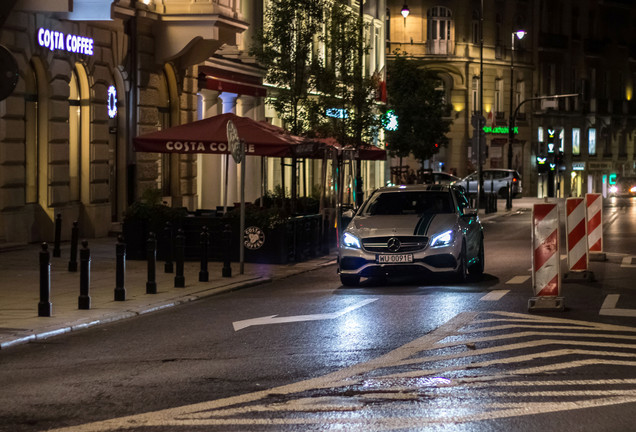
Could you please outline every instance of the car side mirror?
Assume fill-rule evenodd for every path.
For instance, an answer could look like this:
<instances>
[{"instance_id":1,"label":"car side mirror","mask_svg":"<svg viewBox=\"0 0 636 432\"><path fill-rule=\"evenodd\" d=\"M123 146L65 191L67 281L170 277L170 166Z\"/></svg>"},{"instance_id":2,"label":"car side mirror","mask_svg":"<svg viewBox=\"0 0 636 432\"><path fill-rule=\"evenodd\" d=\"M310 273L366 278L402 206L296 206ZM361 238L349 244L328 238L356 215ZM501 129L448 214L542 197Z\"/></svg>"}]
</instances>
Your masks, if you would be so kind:
<instances>
[{"instance_id":1,"label":"car side mirror","mask_svg":"<svg viewBox=\"0 0 636 432\"><path fill-rule=\"evenodd\" d=\"M342 217L351 219L354 217L355 213L352 209L348 209L350 210L347 210L342 213Z\"/></svg>"}]
</instances>

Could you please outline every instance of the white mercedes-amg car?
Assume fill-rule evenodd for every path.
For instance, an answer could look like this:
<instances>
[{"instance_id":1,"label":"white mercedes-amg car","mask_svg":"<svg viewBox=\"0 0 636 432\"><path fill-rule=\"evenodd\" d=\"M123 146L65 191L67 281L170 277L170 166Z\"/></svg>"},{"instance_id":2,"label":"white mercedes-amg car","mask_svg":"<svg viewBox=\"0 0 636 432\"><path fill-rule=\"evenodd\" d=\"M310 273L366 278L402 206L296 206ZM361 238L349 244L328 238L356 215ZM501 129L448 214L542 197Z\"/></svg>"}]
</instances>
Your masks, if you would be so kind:
<instances>
[{"instance_id":1,"label":"white mercedes-amg car","mask_svg":"<svg viewBox=\"0 0 636 432\"><path fill-rule=\"evenodd\" d=\"M445 272L454 273L462 283L469 275L481 276L484 271L484 252L483 229L476 210L469 208L469 202L461 188L445 185L405 185L381 188L373 192L355 214L341 236L339 245L338 270L342 284L346 286L358 286L361 277L384 277L392 275L427 274Z\"/></svg>"}]
</instances>

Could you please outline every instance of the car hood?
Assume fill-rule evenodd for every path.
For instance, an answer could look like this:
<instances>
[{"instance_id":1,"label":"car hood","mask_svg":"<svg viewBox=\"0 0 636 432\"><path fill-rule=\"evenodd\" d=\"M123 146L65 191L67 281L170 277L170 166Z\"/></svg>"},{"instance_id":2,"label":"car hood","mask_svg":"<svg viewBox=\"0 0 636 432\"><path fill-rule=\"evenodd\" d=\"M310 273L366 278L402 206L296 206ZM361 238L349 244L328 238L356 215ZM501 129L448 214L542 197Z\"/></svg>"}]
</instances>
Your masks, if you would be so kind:
<instances>
[{"instance_id":1,"label":"car hood","mask_svg":"<svg viewBox=\"0 0 636 432\"><path fill-rule=\"evenodd\" d=\"M354 217L348 226L346 231L360 238L387 236L410 236L415 235L430 236L445 230L451 229L455 226L457 219L457 215L453 213L443 214L425 214L421 215L401 215L397 216L393 215L359 216Z\"/></svg>"}]
</instances>

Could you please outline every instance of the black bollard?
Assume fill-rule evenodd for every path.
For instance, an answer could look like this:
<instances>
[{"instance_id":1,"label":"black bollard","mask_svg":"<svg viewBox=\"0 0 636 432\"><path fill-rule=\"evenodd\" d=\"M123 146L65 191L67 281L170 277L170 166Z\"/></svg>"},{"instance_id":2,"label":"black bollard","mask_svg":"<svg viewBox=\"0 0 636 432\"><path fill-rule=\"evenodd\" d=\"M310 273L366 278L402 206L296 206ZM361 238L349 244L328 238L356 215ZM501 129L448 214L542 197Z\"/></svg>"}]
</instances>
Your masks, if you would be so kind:
<instances>
[{"instance_id":1,"label":"black bollard","mask_svg":"<svg viewBox=\"0 0 636 432\"><path fill-rule=\"evenodd\" d=\"M208 261L208 252L209 238L209 234L208 227L204 226L200 235L201 253L201 259L199 277L199 282L209 282Z\"/></svg>"},{"instance_id":2,"label":"black bollard","mask_svg":"<svg viewBox=\"0 0 636 432\"><path fill-rule=\"evenodd\" d=\"M38 316L43 317L50 317L52 313L52 305L50 301L50 254L48 250L48 245L45 241L41 246L41 250L39 254L40 272L40 300L38 304Z\"/></svg>"},{"instance_id":3,"label":"black bollard","mask_svg":"<svg viewBox=\"0 0 636 432\"><path fill-rule=\"evenodd\" d=\"M223 242L225 249L224 264L222 270L222 277L232 277L231 260L231 228L229 224L226 224L223 233Z\"/></svg>"},{"instance_id":4,"label":"black bollard","mask_svg":"<svg viewBox=\"0 0 636 432\"><path fill-rule=\"evenodd\" d=\"M55 237L54 242L53 257L60 257L61 255L60 245L61 237L61 232L62 218L61 213L58 213L55 219Z\"/></svg>"},{"instance_id":5,"label":"black bollard","mask_svg":"<svg viewBox=\"0 0 636 432\"><path fill-rule=\"evenodd\" d=\"M114 301L125 301L126 297L125 282L125 271L126 249L126 245L123 240L123 238L120 234L118 237L118 241L116 245L116 286L114 292Z\"/></svg>"},{"instance_id":6,"label":"black bollard","mask_svg":"<svg viewBox=\"0 0 636 432\"><path fill-rule=\"evenodd\" d=\"M78 265L77 264L78 239L78 221L74 221L71 232L71 242L70 257L68 267L68 272L77 272Z\"/></svg>"},{"instance_id":7,"label":"black bollard","mask_svg":"<svg viewBox=\"0 0 636 432\"><path fill-rule=\"evenodd\" d=\"M82 241L82 248L80 251L80 294L78 298L78 309L90 309L91 303L91 299L89 295L90 287L90 250L88 247L88 242L85 240Z\"/></svg>"},{"instance_id":8,"label":"black bollard","mask_svg":"<svg viewBox=\"0 0 636 432\"><path fill-rule=\"evenodd\" d=\"M184 267L185 241L185 237L182 229L178 229L177 234L175 238L175 252L176 270L176 274L174 280L174 287L178 287L181 288L185 287Z\"/></svg>"},{"instance_id":9,"label":"black bollard","mask_svg":"<svg viewBox=\"0 0 636 432\"><path fill-rule=\"evenodd\" d=\"M508 182L507 185L506 207L506 210L511 210L512 208L512 183Z\"/></svg>"},{"instance_id":10,"label":"black bollard","mask_svg":"<svg viewBox=\"0 0 636 432\"><path fill-rule=\"evenodd\" d=\"M157 286L155 277L156 269L156 238L154 233L150 232L148 237L146 246L147 256L147 273L146 294L157 294Z\"/></svg>"},{"instance_id":11,"label":"black bollard","mask_svg":"<svg viewBox=\"0 0 636 432\"><path fill-rule=\"evenodd\" d=\"M173 231L172 226L170 222L166 222L164 230L164 238L166 242L167 247L166 248L166 255L167 253L166 260L164 266L164 273L173 273L174 269L173 268Z\"/></svg>"}]
</instances>

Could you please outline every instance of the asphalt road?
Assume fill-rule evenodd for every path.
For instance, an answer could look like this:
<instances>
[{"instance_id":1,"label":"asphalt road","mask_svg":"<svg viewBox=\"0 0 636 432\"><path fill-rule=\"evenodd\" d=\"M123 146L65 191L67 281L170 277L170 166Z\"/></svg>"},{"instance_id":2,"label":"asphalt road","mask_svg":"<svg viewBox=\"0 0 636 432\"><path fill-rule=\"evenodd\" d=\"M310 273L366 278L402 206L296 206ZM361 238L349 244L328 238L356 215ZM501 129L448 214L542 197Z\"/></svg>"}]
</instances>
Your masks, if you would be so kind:
<instances>
[{"instance_id":1,"label":"asphalt road","mask_svg":"<svg viewBox=\"0 0 636 432\"><path fill-rule=\"evenodd\" d=\"M0 431L36 431L67 427L69 431L115 430L164 431L320 431L525 430L631 431L636 423L636 255L636 209L634 200L608 200L604 214L607 261L589 263L596 279L563 284L566 311L528 314L528 299L533 295L531 281L530 209L486 223L486 276L459 286L443 277L416 280L406 277L383 281L367 281L357 288L343 288L332 266L270 284L217 296L126 321L3 350L0 354Z\"/></svg>"}]
</instances>

